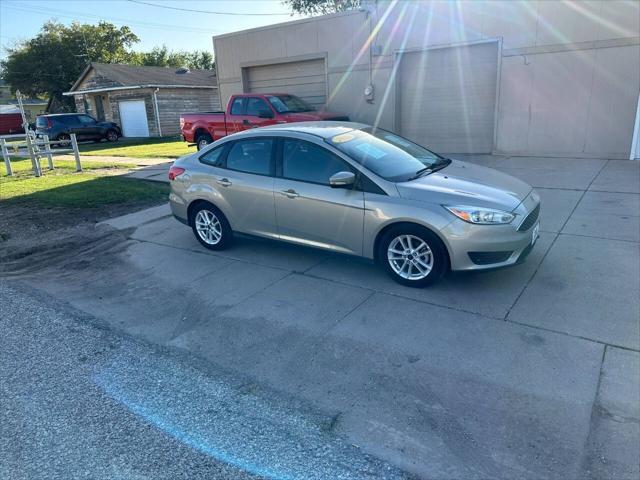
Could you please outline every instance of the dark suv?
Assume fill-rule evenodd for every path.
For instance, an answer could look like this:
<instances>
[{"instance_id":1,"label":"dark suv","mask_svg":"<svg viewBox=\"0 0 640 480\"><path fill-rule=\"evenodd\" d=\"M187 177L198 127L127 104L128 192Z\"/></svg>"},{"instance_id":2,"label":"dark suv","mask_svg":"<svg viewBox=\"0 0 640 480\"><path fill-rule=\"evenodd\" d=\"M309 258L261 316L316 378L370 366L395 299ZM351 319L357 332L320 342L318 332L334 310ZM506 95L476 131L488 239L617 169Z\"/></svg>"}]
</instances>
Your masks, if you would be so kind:
<instances>
[{"instance_id":1,"label":"dark suv","mask_svg":"<svg viewBox=\"0 0 640 480\"><path fill-rule=\"evenodd\" d=\"M75 133L78 141L92 140L98 142L104 139L114 143L122 134L120 127L116 123L110 122L101 122L86 114L74 113L67 114L55 114L38 116L36 119L36 132L37 136L48 135L50 140L70 140L70 134Z\"/></svg>"}]
</instances>

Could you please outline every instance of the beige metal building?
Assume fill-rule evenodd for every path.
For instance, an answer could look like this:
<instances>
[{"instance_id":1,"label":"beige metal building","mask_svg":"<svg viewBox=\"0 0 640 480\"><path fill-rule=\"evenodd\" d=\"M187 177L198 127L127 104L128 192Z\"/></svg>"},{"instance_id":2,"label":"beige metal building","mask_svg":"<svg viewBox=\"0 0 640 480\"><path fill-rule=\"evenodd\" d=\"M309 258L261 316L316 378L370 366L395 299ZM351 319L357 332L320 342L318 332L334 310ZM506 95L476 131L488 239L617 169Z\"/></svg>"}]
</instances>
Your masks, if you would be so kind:
<instances>
[{"instance_id":1,"label":"beige metal building","mask_svg":"<svg viewBox=\"0 0 640 480\"><path fill-rule=\"evenodd\" d=\"M353 119L391 129L441 152L616 158L629 158L640 91L640 2L632 0L554 1L366 1L360 10L300 20L213 37L220 97L224 104L232 93L281 91L298 94L315 105L346 113Z\"/></svg>"}]
</instances>

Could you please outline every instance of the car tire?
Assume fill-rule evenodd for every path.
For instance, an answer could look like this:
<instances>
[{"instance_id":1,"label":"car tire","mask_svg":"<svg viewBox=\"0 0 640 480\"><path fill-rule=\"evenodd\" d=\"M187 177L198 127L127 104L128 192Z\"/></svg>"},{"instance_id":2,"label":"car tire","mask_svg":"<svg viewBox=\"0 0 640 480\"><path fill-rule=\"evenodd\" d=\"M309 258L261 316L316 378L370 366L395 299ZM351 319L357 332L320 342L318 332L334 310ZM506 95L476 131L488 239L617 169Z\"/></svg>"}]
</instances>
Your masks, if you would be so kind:
<instances>
[{"instance_id":1,"label":"car tire","mask_svg":"<svg viewBox=\"0 0 640 480\"><path fill-rule=\"evenodd\" d=\"M230 246L233 240L233 233L228 221L222 212L212 204L207 202L199 202L192 210L190 214L189 223L197 240L206 248L212 250L222 250Z\"/></svg>"},{"instance_id":2,"label":"car tire","mask_svg":"<svg viewBox=\"0 0 640 480\"><path fill-rule=\"evenodd\" d=\"M107 141L112 142L117 142L119 137L117 131L113 130L108 130L106 133L106 137Z\"/></svg>"},{"instance_id":3,"label":"car tire","mask_svg":"<svg viewBox=\"0 0 640 480\"><path fill-rule=\"evenodd\" d=\"M64 134L59 134L56 139L56 141L63 142L65 143L59 143L55 145L59 148L69 148L71 145L71 138L69 134L63 133Z\"/></svg>"},{"instance_id":4,"label":"car tire","mask_svg":"<svg viewBox=\"0 0 640 480\"><path fill-rule=\"evenodd\" d=\"M197 150L199 151L206 147L208 145L213 142L213 140L211 136L207 133L203 133L198 135L195 140L196 140Z\"/></svg>"},{"instance_id":5,"label":"car tire","mask_svg":"<svg viewBox=\"0 0 640 480\"><path fill-rule=\"evenodd\" d=\"M449 266L448 254L445 246L438 236L427 228L418 225L405 224L393 226L384 233L379 242L377 256L379 262L385 270L396 282L409 287L421 288L433 284L442 278Z\"/></svg>"}]
</instances>

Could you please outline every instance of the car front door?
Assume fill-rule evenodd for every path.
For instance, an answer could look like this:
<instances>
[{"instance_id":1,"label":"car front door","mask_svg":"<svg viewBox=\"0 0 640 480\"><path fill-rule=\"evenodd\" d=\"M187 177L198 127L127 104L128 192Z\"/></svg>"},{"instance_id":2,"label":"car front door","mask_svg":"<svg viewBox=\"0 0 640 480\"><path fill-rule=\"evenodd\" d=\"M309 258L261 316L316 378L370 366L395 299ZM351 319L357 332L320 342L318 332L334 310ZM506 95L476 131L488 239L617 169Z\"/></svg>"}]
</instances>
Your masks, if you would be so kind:
<instances>
[{"instance_id":1,"label":"car front door","mask_svg":"<svg viewBox=\"0 0 640 480\"><path fill-rule=\"evenodd\" d=\"M276 122L274 112L264 99L260 97L247 97L246 102L246 109L245 116L243 120L244 129L251 128L255 128L275 124Z\"/></svg>"},{"instance_id":2,"label":"car front door","mask_svg":"<svg viewBox=\"0 0 640 480\"><path fill-rule=\"evenodd\" d=\"M228 217L233 229L246 233L268 237L277 238L277 230L273 192L275 167L274 162L275 140L269 137L255 137L236 141L226 148L224 158L220 161L221 167L215 167L210 170L209 181L214 192L221 197L221 202L214 198L214 202ZM206 152L201 159L201 163L207 163Z\"/></svg>"},{"instance_id":3,"label":"car front door","mask_svg":"<svg viewBox=\"0 0 640 480\"><path fill-rule=\"evenodd\" d=\"M76 117L77 125L73 128L75 128L78 138L83 140L101 138L98 125L95 119L87 115L79 115Z\"/></svg>"},{"instance_id":4,"label":"car front door","mask_svg":"<svg viewBox=\"0 0 640 480\"><path fill-rule=\"evenodd\" d=\"M292 138L283 138L274 189L275 203L279 237L283 240L325 248L345 253L361 255L364 217L364 195L362 191L354 188L333 188L329 186L329 178L337 172L354 170L345 161L322 146L303 140Z\"/></svg>"}]
</instances>

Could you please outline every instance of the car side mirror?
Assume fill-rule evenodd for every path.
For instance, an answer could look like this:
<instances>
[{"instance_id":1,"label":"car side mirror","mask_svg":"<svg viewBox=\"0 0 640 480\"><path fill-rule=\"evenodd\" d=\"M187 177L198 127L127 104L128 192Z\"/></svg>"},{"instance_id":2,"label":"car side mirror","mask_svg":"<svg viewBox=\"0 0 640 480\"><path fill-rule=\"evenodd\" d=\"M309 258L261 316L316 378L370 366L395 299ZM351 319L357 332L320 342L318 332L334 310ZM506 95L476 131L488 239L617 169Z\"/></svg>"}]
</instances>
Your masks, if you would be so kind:
<instances>
[{"instance_id":1,"label":"car side mirror","mask_svg":"<svg viewBox=\"0 0 640 480\"><path fill-rule=\"evenodd\" d=\"M273 112L269 110L261 110L263 111L259 111L258 116L259 118L268 119L273 118L274 116Z\"/></svg>"},{"instance_id":2,"label":"car side mirror","mask_svg":"<svg viewBox=\"0 0 640 480\"><path fill-rule=\"evenodd\" d=\"M341 188L348 187L352 186L355 182L355 174L352 172L344 171L340 171L331 176L329 180L329 183L332 188Z\"/></svg>"}]
</instances>

